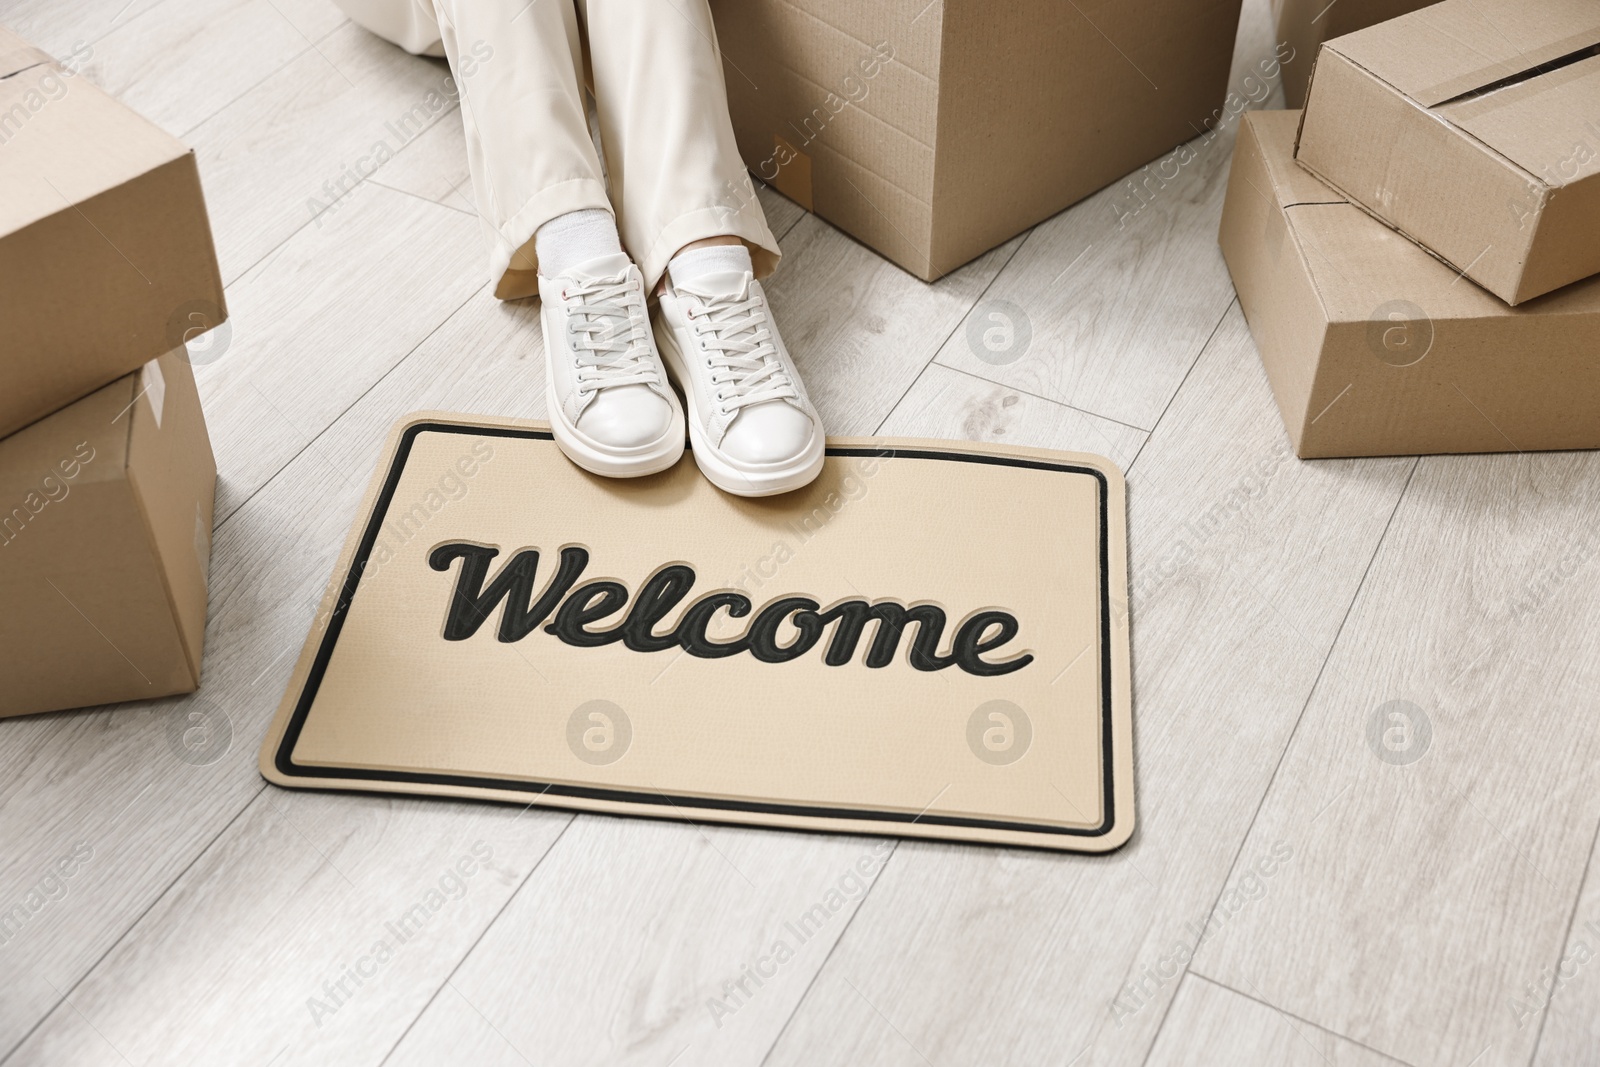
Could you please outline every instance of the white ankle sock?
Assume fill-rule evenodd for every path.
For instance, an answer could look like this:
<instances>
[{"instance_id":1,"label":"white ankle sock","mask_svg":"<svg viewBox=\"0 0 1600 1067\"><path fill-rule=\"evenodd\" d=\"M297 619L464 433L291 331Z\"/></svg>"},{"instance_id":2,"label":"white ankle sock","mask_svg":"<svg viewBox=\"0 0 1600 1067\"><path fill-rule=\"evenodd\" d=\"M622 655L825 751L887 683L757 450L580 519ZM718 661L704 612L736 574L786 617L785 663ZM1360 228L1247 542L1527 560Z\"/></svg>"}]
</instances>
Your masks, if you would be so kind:
<instances>
[{"instance_id":1,"label":"white ankle sock","mask_svg":"<svg viewBox=\"0 0 1600 1067\"><path fill-rule=\"evenodd\" d=\"M728 272L736 273L753 272L753 263L748 249L743 243L736 245L719 245L703 247L681 252L670 260L668 267L669 276L674 285L683 285L709 274Z\"/></svg>"},{"instance_id":2,"label":"white ankle sock","mask_svg":"<svg viewBox=\"0 0 1600 1067\"><path fill-rule=\"evenodd\" d=\"M574 267L603 256L621 253L622 249L613 216L602 209L585 209L560 215L540 226L535 235L535 249L539 262L539 273L548 278L560 276Z\"/></svg>"}]
</instances>

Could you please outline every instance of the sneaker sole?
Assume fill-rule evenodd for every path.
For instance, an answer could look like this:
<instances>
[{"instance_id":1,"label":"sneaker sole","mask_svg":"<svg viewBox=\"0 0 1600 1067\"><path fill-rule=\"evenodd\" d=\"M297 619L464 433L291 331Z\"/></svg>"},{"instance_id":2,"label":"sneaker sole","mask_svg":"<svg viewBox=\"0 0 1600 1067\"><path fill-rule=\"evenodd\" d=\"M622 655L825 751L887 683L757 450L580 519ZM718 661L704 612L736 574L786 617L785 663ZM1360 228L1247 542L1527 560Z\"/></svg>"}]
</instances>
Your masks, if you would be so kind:
<instances>
[{"instance_id":1,"label":"sneaker sole","mask_svg":"<svg viewBox=\"0 0 1600 1067\"><path fill-rule=\"evenodd\" d=\"M658 349L669 376L679 386L688 412L688 438L695 461L706 478L720 489L731 494L746 497L766 497L793 491L809 484L818 476L825 462L825 437L815 433L806 450L792 461L778 466L742 464L711 445L705 434L698 414L695 396L680 350L670 332L653 321L652 328Z\"/></svg>"}]
</instances>

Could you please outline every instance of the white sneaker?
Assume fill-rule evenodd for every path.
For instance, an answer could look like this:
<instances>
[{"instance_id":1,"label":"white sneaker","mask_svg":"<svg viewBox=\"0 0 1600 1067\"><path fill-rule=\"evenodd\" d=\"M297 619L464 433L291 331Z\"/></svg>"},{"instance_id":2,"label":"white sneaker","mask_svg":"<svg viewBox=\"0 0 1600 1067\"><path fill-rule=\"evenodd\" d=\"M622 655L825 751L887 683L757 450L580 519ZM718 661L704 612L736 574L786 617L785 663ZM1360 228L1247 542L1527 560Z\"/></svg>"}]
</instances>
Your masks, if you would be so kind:
<instances>
[{"instance_id":1,"label":"white sneaker","mask_svg":"<svg viewBox=\"0 0 1600 1067\"><path fill-rule=\"evenodd\" d=\"M558 446L575 463L594 474L632 478L657 472L676 464L685 447L684 412L666 377L651 334L641 273L625 254L613 254L590 260L555 278L539 277L541 320L546 356L546 394L553 436Z\"/></svg>"},{"instance_id":2,"label":"white sneaker","mask_svg":"<svg viewBox=\"0 0 1600 1067\"><path fill-rule=\"evenodd\" d=\"M825 443L824 430L773 322L762 287L749 272L708 274L683 285L669 284L661 296L654 322L656 341L668 369L684 392L689 410L689 437L696 463L711 482L728 493L744 496L767 496L797 489L811 482L823 467Z\"/></svg>"}]
</instances>

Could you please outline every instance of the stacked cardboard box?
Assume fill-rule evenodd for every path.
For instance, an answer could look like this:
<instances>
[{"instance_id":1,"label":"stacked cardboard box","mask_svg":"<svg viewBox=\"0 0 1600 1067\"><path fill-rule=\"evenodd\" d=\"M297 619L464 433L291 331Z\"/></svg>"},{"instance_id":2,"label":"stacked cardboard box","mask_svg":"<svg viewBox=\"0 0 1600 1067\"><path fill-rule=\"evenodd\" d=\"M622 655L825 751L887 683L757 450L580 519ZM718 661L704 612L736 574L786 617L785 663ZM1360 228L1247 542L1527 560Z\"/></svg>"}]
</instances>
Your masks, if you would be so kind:
<instances>
[{"instance_id":1,"label":"stacked cardboard box","mask_svg":"<svg viewBox=\"0 0 1600 1067\"><path fill-rule=\"evenodd\" d=\"M742 155L754 175L925 281L937 278L1180 144L1221 125L1241 0L1013 0L880 0L869 5L838 0L712 0L733 122Z\"/></svg>"},{"instance_id":2,"label":"stacked cardboard box","mask_svg":"<svg viewBox=\"0 0 1600 1067\"><path fill-rule=\"evenodd\" d=\"M106 96L82 77L0 26L0 496L0 716L186 692L199 684L215 470L185 343L224 319L222 287L193 155L185 146Z\"/></svg>"},{"instance_id":3,"label":"stacked cardboard box","mask_svg":"<svg viewBox=\"0 0 1600 1067\"><path fill-rule=\"evenodd\" d=\"M1224 212L1221 245L1294 446L1301 457L1587 448L1600 447L1600 110L1600 7L1591 0L1449 0L1325 44L1318 58L1305 112L1254 113L1241 128Z\"/></svg>"}]
</instances>

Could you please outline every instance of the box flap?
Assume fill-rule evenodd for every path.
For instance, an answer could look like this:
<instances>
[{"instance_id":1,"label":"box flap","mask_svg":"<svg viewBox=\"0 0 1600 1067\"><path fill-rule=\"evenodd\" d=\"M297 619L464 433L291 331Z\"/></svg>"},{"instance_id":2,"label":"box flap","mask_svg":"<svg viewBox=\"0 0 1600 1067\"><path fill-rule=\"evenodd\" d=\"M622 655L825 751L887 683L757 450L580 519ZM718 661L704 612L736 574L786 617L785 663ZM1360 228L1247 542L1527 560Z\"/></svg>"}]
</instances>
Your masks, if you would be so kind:
<instances>
[{"instance_id":1,"label":"box flap","mask_svg":"<svg viewBox=\"0 0 1600 1067\"><path fill-rule=\"evenodd\" d=\"M1600 174L1600 55L1595 55L1532 79L1440 106L1439 113L1552 187L1570 184Z\"/></svg>"},{"instance_id":2,"label":"box flap","mask_svg":"<svg viewBox=\"0 0 1600 1067\"><path fill-rule=\"evenodd\" d=\"M1535 5L1523 0L1446 0L1437 4L1329 42L1325 47L1334 49L1423 106L1432 107L1569 56L1600 43L1600 4L1592 0L1543 0Z\"/></svg>"},{"instance_id":3,"label":"box flap","mask_svg":"<svg viewBox=\"0 0 1600 1067\"><path fill-rule=\"evenodd\" d=\"M199 682L207 606L207 583L211 543L216 468L193 373L186 351L177 348L145 366L140 375L140 399L131 412L127 467L129 481L160 563L161 575L195 683Z\"/></svg>"},{"instance_id":4,"label":"box flap","mask_svg":"<svg viewBox=\"0 0 1600 1067\"><path fill-rule=\"evenodd\" d=\"M84 77L67 74L53 64L43 64L0 80L0 236L15 232L189 153L185 145L101 91Z\"/></svg>"}]
</instances>

